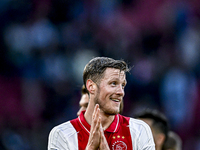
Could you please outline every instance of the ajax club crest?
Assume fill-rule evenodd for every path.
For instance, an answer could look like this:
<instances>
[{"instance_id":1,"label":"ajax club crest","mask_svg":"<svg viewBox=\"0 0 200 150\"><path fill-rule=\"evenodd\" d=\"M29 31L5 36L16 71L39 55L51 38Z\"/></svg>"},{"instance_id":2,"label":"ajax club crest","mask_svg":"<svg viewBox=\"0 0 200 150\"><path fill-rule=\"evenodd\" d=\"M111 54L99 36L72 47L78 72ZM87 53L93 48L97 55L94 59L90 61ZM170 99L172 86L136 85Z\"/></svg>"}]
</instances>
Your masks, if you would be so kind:
<instances>
[{"instance_id":1,"label":"ajax club crest","mask_svg":"<svg viewBox=\"0 0 200 150\"><path fill-rule=\"evenodd\" d=\"M117 141L115 142L114 142L112 146L112 150L127 150L127 145L122 141Z\"/></svg>"}]
</instances>

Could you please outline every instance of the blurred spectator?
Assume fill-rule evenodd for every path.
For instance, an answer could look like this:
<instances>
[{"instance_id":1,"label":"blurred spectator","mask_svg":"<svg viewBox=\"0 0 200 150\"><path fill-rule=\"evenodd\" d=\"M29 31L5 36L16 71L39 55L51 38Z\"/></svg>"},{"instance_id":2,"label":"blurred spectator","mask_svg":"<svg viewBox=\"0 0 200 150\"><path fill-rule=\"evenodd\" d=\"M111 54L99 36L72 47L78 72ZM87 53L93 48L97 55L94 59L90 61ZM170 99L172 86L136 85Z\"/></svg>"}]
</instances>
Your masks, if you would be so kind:
<instances>
[{"instance_id":1,"label":"blurred spectator","mask_svg":"<svg viewBox=\"0 0 200 150\"><path fill-rule=\"evenodd\" d=\"M164 145L168 138L169 126L168 120L165 115L158 111L159 110L153 109L146 109L142 111L134 116L134 118L136 118L142 120L147 123L150 127L152 131L153 136L155 144L155 146L156 150L162 150Z\"/></svg>"},{"instance_id":2,"label":"blurred spectator","mask_svg":"<svg viewBox=\"0 0 200 150\"><path fill-rule=\"evenodd\" d=\"M163 79L161 83L161 101L164 112L169 119L172 126L172 129L175 129L180 135L185 136L185 138L188 136L188 133L182 131L187 131L191 130L191 126L194 120L194 108L196 104L197 94L197 88L196 77L190 72L188 72L179 66L174 66L170 67L163 77ZM187 120L184 119L187 118Z\"/></svg>"},{"instance_id":3,"label":"blurred spectator","mask_svg":"<svg viewBox=\"0 0 200 150\"><path fill-rule=\"evenodd\" d=\"M23 137L16 132L8 129L6 129L3 133L1 138L2 138L3 145L5 146L6 150L31 150L30 146L26 140L24 139L23 138Z\"/></svg>"},{"instance_id":4,"label":"blurred spectator","mask_svg":"<svg viewBox=\"0 0 200 150\"><path fill-rule=\"evenodd\" d=\"M168 134L168 138L163 147L163 150L182 150L182 141L179 135L172 131L171 130Z\"/></svg>"},{"instance_id":5,"label":"blurred spectator","mask_svg":"<svg viewBox=\"0 0 200 150\"><path fill-rule=\"evenodd\" d=\"M79 51L78 49L74 55L72 62L72 66L73 76L75 80L79 85L83 82L82 73L84 69L86 63L91 59L99 55L98 52L94 51L95 50L85 49L80 49Z\"/></svg>"},{"instance_id":6,"label":"blurred spectator","mask_svg":"<svg viewBox=\"0 0 200 150\"><path fill-rule=\"evenodd\" d=\"M81 112L81 111L86 110L89 102L89 95L87 89L86 90L85 85L83 85L81 89L81 98L79 102L80 109L79 110L77 113L77 116L79 116Z\"/></svg>"}]
</instances>

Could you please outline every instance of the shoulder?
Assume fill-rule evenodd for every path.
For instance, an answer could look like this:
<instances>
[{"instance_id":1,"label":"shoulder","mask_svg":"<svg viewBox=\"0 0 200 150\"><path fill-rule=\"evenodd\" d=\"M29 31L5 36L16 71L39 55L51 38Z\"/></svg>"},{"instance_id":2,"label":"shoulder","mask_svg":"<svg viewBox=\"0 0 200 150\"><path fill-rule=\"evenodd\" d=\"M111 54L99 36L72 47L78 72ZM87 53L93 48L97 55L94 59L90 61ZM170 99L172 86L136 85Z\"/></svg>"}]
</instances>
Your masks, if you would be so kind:
<instances>
[{"instance_id":1,"label":"shoulder","mask_svg":"<svg viewBox=\"0 0 200 150\"><path fill-rule=\"evenodd\" d=\"M130 118L130 122L129 120L130 127L140 129L145 128L150 129L149 125L143 121L138 119Z\"/></svg>"},{"instance_id":2,"label":"shoulder","mask_svg":"<svg viewBox=\"0 0 200 150\"><path fill-rule=\"evenodd\" d=\"M122 124L126 124L129 125L130 128L134 130L139 130L145 128L147 128L149 130L150 129L149 125L144 122L144 121L137 119L133 118L120 115L119 116Z\"/></svg>"},{"instance_id":3,"label":"shoulder","mask_svg":"<svg viewBox=\"0 0 200 150\"><path fill-rule=\"evenodd\" d=\"M73 135L76 134L76 131L74 127L71 122L72 121L69 121L65 122L61 124L54 127L50 132L49 136L53 137L57 138L56 137L60 136L64 138L68 138ZM74 120L76 120L75 118Z\"/></svg>"},{"instance_id":4,"label":"shoulder","mask_svg":"<svg viewBox=\"0 0 200 150\"><path fill-rule=\"evenodd\" d=\"M142 150L142 148L146 148L148 147L153 150L155 150L153 136L150 128L148 124L143 121L138 119L130 118L129 122L129 126L132 137L133 139L133 137L137 138L135 139L136 141L134 142L138 143L138 148L139 146Z\"/></svg>"},{"instance_id":5,"label":"shoulder","mask_svg":"<svg viewBox=\"0 0 200 150\"><path fill-rule=\"evenodd\" d=\"M64 146L67 149L77 149L77 142L78 144L77 137L77 133L74 127L71 122L72 121L68 121L66 122L56 126L50 131L48 139L48 150L52 149L62 149Z\"/></svg>"},{"instance_id":6,"label":"shoulder","mask_svg":"<svg viewBox=\"0 0 200 150\"><path fill-rule=\"evenodd\" d=\"M138 119L130 118L129 123L130 130L136 133L143 132L149 136L151 136L152 132L151 134L151 130L148 124L143 121Z\"/></svg>"}]
</instances>

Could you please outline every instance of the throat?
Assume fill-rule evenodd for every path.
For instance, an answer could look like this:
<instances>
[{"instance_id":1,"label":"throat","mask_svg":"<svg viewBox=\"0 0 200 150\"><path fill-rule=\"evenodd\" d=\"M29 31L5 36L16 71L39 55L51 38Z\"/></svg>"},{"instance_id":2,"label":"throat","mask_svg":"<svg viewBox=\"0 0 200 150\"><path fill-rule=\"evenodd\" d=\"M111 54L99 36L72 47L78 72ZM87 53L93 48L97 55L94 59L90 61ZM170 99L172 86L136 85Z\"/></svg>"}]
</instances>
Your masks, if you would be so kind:
<instances>
[{"instance_id":1,"label":"throat","mask_svg":"<svg viewBox=\"0 0 200 150\"><path fill-rule=\"evenodd\" d=\"M115 115L108 115L106 116L102 116L101 119L102 119L101 122L103 130L106 130L114 120L115 119Z\"/></svg>"}]
</instances>

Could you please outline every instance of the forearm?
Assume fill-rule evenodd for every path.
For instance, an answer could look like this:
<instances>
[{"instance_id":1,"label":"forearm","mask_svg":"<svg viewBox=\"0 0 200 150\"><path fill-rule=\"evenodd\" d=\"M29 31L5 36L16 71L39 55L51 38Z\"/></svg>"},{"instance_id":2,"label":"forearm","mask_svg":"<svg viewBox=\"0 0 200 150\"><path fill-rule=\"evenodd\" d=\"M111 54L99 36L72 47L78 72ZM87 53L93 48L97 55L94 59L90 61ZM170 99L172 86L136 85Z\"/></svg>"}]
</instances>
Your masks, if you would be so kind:
<instances>
[{"instance_id":1,"label":"forearm","mask_svg":"<svg viewBox=\"0 0 200 150\"><path fill-rule=\"evenodd\" d=\"M97 148L90 146L86 146L86 149L84 150L99 150L98 146Z\"/></svg>"}]
</instances>

